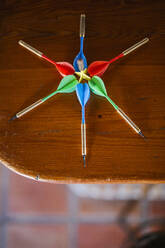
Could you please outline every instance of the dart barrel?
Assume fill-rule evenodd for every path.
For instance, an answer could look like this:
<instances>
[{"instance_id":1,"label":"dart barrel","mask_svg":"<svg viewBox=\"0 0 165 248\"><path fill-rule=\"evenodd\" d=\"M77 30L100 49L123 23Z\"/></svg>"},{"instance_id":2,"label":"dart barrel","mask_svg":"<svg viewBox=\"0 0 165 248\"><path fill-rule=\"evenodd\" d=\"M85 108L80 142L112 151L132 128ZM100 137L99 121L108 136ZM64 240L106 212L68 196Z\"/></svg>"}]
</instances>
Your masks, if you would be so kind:
<instances>
[{"instance_id":1,"label":"dart barrel","mask_svg":"<svg viewBox=\"0 0 165 248\"><path fill-rule=\"evenodd\" d=\"M144 38L144 39L137 43L132 46L123 52L122 53L124 56L130 53L139 47L143 45L149 41L149 38Z\"/></svg>"},{"instance_id":2,"label":"dart barrel","mask_svg":"<svg viewBox=\"0 0 165 248\"><path fill-rule=\"evenodd\" d=\"M43 53L31 46L25 42L21 40L18 42L18 43L25 48L35 54L40 57L42 57Z\"/></svg>"},{"instance_id":3,"label":"dart barrel","mask_svg":"<svg viewBox=\"0 0 165 248\"><path fill-rule=\"evenodd\" d=\"M125 120L137 133L140 133L141 131L135 123L121 110L123 109L118 108L117 111Z\"/></svg>"},{"instance_id":4,"label":"dart barrel","mask_svg":"<svg viewBox=\"0 0 165 248\"><path fill-rule=\"evenodd\" d=\"M42 103L43 103L42 99L39 100L26 108L16 114L16 117L19 118L25 114L33 109L38 106Z\"/></svg>"},{"instance_id":5,"label":"dart barrel","mask_svg":"<svg viewBox=\"0 0 165 248\"><path fill-rule=\"evenodd\" d=\"M81 14L80 19L80 37L84 37L85 35L85 14Z\"/></svg>"},{"instance_id":6,"label":"dart barrel","mask_svg":"<svg viewBox=\"0 0 165 248\"><path fill-rule=\"evenodd\" d=\"M81 125L81 132L82 146L82 156L86 155L86 126L83 122Z\"/></svg>"}]
</instances>

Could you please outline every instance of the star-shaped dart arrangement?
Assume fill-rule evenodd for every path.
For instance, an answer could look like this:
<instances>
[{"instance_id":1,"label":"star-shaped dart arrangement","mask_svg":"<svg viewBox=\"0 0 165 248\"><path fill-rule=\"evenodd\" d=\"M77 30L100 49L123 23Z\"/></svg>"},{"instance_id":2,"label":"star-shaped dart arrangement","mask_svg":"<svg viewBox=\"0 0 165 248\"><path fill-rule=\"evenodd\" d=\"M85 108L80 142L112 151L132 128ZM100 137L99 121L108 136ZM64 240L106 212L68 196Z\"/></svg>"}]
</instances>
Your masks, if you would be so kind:
<instances>
[{"instance_id":1,"label":"star-shaped dart arrangement","mask_svg":"<svg viewBox=\"0 0 165 248\"><path fill-rule=\"evenodd\" d=\"M63 77L55 91L46 96L19 112L14 116L10 119L13 120L19 118L33 109L45 102L50 98L54 96L59 93L70 93L76 91L77 97L80 103L82 111L81 132L82 154L83 159L85 168L86 164L86 157L87 153L86 144L86 134L85 111L85 107L90 97L90 90L95 94L104 97L128 124L140 135L144 138L142 132L138 126L125 114L123 110L118 107L115 102L111 99L107 93L105 85L101 77L108 68L110 64L119 59L127 55L150 40L147 37L124 51L114 58L108 61L96 61L87 66L87 61L85 56L83 52L83 48L85 35L85 15L80 15L80 51L73 61L73 66L67 62L56 62L50 59L40 51L21 40L18 43L22 46L43 59L54 65L59 73Z\"/></svg>"}]
</instances>

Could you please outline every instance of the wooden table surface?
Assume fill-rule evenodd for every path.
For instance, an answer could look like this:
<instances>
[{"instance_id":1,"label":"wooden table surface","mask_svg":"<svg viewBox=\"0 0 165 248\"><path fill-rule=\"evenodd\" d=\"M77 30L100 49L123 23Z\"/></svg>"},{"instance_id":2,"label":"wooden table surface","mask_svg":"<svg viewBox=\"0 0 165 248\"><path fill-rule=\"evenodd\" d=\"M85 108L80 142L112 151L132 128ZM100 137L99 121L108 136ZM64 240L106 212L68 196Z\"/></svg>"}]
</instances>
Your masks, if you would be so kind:
<instances>
[{"instance_id":1,"label":"wooden table surface","mask_svg":"<svg viewBox=\"0 0 165 248\"><path fill-rule=\"evenodd\" d=\"M37 175L40 180L52 181L60 183L140 183L156 183L165 182L165 47L165 34L164 30L165 24L165 1L140 0L82 1L74 1L54 0L26 1L8 0L0 3L0 134L0 159L3 164L16 172L35 179ZM117 103L142 130L147 139L143 139L133 131L123 119L118 115L107 101L100 97L92 94L86 109L87 135L87 168L83 168L81 153L81 109L75 93L57 95L41 106L21 118L11 122L9 120L15 113L55 90L60 82L60 76L54 67L18 45L20 38L43 52L49 57L57 61L67 61L72 63L75 56L79 50L79 20L81 12L86 14L86 35L84 51L89 64L96 60L109 60L146 36L150 38L150 42L112 65L106 72L103 77L108 92L113 100Z\"/></svg>"}]
</instances>

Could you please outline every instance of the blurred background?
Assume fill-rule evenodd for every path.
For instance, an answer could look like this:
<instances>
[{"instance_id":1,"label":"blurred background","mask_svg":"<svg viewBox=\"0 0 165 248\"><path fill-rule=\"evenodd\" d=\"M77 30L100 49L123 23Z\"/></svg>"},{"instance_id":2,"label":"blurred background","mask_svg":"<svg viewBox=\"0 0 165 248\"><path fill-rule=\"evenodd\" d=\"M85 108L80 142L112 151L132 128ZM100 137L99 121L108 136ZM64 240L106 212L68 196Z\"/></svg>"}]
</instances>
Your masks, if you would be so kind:
<instances>
[{"instance_id":1,"label":"blurred background","mask_svg":"<svg viewBox=\"0 0 165 248\"><path fill-rule=\"evenodd\" d=\"M0 165L0 248L24 248L28 247L43 248L41 247L51 248L55 247L60 248L96 247L113 248L127 247L142 233L148 233L151 231L164 230L165 222L165 196L164 192L165 188L164 184L149 185L131 184L86 185L82 184L72 185L64 185L44 183L25 178L12 172Z\"/></svg>"}]
</instances>

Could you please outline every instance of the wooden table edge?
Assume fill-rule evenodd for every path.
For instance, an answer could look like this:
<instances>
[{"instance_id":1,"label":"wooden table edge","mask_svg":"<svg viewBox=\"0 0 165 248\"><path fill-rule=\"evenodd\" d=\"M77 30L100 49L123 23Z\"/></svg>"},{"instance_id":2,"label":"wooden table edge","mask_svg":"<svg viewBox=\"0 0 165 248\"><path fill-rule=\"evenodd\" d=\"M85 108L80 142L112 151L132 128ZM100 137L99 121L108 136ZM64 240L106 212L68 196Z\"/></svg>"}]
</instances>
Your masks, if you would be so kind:
<instances>
[{"instance_id":1,"label":"wooden table edge","mask_svg":"<svg viewBox=\"0 0 165 248\"><path fill-rule=\"evenodd\" d=\"M131 179L131 177L127 179L125 178L114 178L116 177L111 178L107 177L108 178L85 178L69 177L65 177L65 179L62 177L51 177L53 178L40 177L40 174L38 178L36 178L36 176L31 173L27 174L25 174L20 170L18 170L14 167L10 165L7 161L0 159L1 164L6 167L13 172L21 176L23 176L29 179L31 179L40 182L44 182L60 184L156 184L165 183L165 179L149 179L151 178L145 179L136 179L132 177Z\"/></svg>"}]
</instances>

